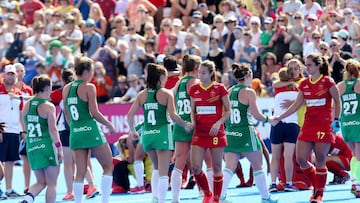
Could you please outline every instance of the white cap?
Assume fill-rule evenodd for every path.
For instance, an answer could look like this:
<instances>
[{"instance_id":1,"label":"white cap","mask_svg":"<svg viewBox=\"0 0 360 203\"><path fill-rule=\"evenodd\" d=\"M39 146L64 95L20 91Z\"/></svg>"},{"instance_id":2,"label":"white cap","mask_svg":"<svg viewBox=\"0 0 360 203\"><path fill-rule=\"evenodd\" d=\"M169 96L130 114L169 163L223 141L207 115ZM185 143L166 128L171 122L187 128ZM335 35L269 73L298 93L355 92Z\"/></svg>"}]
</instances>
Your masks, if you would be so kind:
<instances>
[{"instance_id":1,"label":"white cap","mask_svg":"<svg viewBox=\"0 0 360 203\"><path fill-rule=\"evenodd\" d=\"M165 54L159 54L156 59L156 63L161 64L159 63L163 63L164 59L166 56Z\"/></svg>"},{"instance_id":2,"label":"white cap","mask_svg":"<svg viewBox=\"0 0 360 203\"><path fill-rule=\"evenodd\" d=\"M174 19L173 20L173 26L175 26L182 27L183 25L182 21L180 19L176 18Z\"/></svg>"},{"instance_id":3,"label":"white cap","mask_svg":"<svg viewBox=\"0 0 360 203\"><path fill-rule=\"evenodd\" d=\"M4 70L5 74L6 74L10 72L14 73L15 75L16 73L16 68L12 65L6 65L5 68L5 72Z\"/></svg>"}]
</instances>

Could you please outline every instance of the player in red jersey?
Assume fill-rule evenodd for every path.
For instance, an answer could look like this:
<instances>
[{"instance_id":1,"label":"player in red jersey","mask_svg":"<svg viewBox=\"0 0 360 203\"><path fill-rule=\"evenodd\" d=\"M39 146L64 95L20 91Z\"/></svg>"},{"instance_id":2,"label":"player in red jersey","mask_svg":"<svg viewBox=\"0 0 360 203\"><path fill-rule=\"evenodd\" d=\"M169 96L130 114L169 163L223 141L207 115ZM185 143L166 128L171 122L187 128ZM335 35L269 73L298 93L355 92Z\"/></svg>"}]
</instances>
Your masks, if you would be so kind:
<instances>
[{"instance_id":1,"label":"player in red jersey","mask_svg":"<svg viewBox=\"0 0 360 203\"><path fill-rule=\"evenodd\" d=\"M192 167L196 180L200 187L204 192L205 195L202 203L214 202L215 203L219 202L223 182L222 165L222 160L224 148L227 144L224 127L224 123L229 117L231 112L230 107L230 103L228 93L226 89L222 84L215 82L215 65L213 62L206 60L200 66L198 73L200 83L191 87L189 94L191 98L192 118L192 122L194 122L195 126L192 142L191 157ZM213 179L214 185L214 194L210 191L207 178L202 170L202 163L207 149L210 149L214 175Z\"/></svg>"},{"instance_id":2,"label":"player in red jersey","mask_svg":"<svg viewBox=\"0 0 360 203\"><path fill-rule=\"evenodd\" d=\"M309 54L305 59L307 71L310 77L302 81L299 87L299 93L294 103L282 114L274 118L277 120L271 124L276 125L279 120L280 121L298 110L300 106L304 103L306 104L306 112L304 124L298 137L298 140L296 146L296 156L297 162L307 177L309 177L314 187L314 191L309 200L313 203L321 203L327 176L326 159L331 144L334 140L333 131L339 131L340 102L338 89L336 88L335 83L331 77L329 77L329 68L327 59L317 54ZM316 158L316 169L308 161L309 155L314 150ZM332 99L334 102L334 111L335 119L332 118Z\"/></svg>"}]
</instances>

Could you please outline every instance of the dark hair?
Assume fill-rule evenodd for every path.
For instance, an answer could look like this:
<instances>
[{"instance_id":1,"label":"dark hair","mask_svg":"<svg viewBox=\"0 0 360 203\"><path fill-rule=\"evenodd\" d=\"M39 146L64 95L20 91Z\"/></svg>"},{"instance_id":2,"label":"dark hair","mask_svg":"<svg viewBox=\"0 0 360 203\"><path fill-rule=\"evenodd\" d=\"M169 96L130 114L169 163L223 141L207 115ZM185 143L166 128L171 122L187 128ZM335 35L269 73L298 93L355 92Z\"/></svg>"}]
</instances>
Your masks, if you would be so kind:
<instances>
[{"instance_id":1,"label":"dark hair","mask_svg":"<svg viewBox=\"0 0 360 203\"><path fill-rule=\"evenodd\" d=\"M277 58L275 54L271 52L267 52L264 57L263 60L263 64L268 65L267 62L266 58L267 59L269 57L271 57L273 60L273 64L275 64L276 66Z\"/></svg>"},{"instance_id":2,"label":"dark hair","mask_svg":"<svg viewBox=\"0 0 360 203\"><path fill-rule=\"evenodd\" d=\"M173 71L177 70L177 62L175 56L169 55L167 55L163 60L163 64L165 68L169 71Z\"/></svg>"},{"instance_id":3,"label":"dark hair","mask_svg":"<svg viewBox=\"0 0 360 203\"><path fill-rule=\"evenodd\" d=\"M147 73L148 71L147 78L147 87L151 89L156 89L160 80L161 75L165 75L167 74L167 70L162 66L157 64L152 63L148 63L147 66Z\"/></svg>"},{"instance_id":4,"label":"dark hair","mask_svg":"<svg viewBox=\"0 0 360 203\"><path fill-rule=\"evenodd\" d=\"M93 60L87 57L82 56L79 56L75 57L75 72L77 76L81 76L85 70L90 71L92 69L93 65Z\"/></svg>"},{"instance_id":5,"label":"dark hair","mask_svg":"<svg viewBox=\"0 0 360 203\"><path fill-rule=\"evenodd\" d=\"M68 83L75 80L75 76L74 72L70 69L63 69L61 75L61 77L65 84L69 84Z\"/></svg>"},{"instance_id":6,"label":"dark hair","mask_svg":"<svg viewBox=\"0 0 360 203\"><path fill-rule=\"evenodd\" d=\"M211 81L215 81L215 74L216 70L215 68L215 64L214 62L209 60L206 60L200 64L200 66L204 66L204 67L208 68L208 70L211 75Z\"/></svg>"},{"instance_id":7,"label":"dark hair","mask_svg":"<svg viewBox=\"0 0 360 203\"><path fill-rule=\"evenodd\" d=\"M330 76L329 69L329 65L328 61L325 57L320 55L320 54L315 53L311 53L305 58L312 60L315 64L320 66L319 69L320 74L328 76L329 74Z\"/></svg>"},{"instance_id":8,"label":"dark hair","mask_svg":"<svg viewBox=\"0 0 360 203\"><path fill-rule=\"evenodd\" d=\"M196 68L198 68L201 62L201 58L199 56L186 54L186 55L183 56L182 71L182 75L184 75L189 72L191 72Z\"/></svg>"},{"instance_id":9,"label":"dark hair","mask_svg":"<svg viewBox=\"0 0 360 203\"><path fill-rule=\"evenodd\" d=\"M235 78L239 81L243 81L248 74L251 73L251 68L250 64L246 63L242 63L238 64L239 63L234 63L233 65L232 63L232 68L234 75Z\"/></svg>"},{"instance_id":10,"label":"dark hair","mask_svg":"<svg viewBox=\"0 0 360 203\"><path fill-rule=\"evenodd\" d=\"M35 64L35 68L40 68L45 69L45 66L42 62L38 62Z\"/></svg>"},{"instance_id":11,"label":"dark hair","mask_svg":"<svg viewBox=\"0 0 360 203\"><path fill-rule=\"evenodd\" d=\"M52 83L51 84L51 79L46 75L42 74L42 75L37 76L32 79L32 87L34 94L42 92L46 89L44 88L48 86L50 87Z\"/></svg>"}]
</instances>

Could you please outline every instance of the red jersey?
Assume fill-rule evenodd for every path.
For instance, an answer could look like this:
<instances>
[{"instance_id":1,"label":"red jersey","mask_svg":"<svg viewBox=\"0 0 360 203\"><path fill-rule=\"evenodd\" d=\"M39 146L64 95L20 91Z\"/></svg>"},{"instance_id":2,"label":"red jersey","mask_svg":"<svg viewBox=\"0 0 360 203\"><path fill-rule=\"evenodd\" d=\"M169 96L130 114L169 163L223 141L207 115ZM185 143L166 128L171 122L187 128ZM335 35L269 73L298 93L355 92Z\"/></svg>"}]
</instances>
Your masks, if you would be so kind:
<instances>
[{"instance_id":1,"label":"red jersey","mask_svg":"<svg viewBox=\"0 0 360 203\"><path fill-rule=\"evenodd\" d=\"M332 155L339 156L343 156L347 158L349 160L351 160L352 156L352 152L348 145L345 142L341 134L337 133L335 136L335 142L331 143L331 144L328 155L329 154L331 157Z\"/></svg>"},{"instance_id":2,"label":"red jersey","mask_svg":"<svg viewBox=\"0 0 360 203\"><path fill-rule=\"evenodd\" d=\"M21 5L20 8L23 14L25 20L25 24L26 26L31 25L34 23L33 14L34 16L35 11L42 9L45 7L43 3L37 0L34 0L30 2L26 2Z\"/></svg>"},{"instance_id":3,"label":"red jersey","mask_svg":"<svg viewBox=\"0 0 360 203\"><path fill-rule=\"evenodd\" d=\"M22 81L22 85L20 89L20 90L23 96L24 95L31 96L33 95L33 91L31 87L27 85L23 82Z\"/></svg>"},{"instance_id":4,"label":"red jersey","mask_svg":"<svg viewBox=\"0 0 360 203\"><path fill-rule=\"evenodd\" d=\"M306 106L306 110L304 124L298 139L301 140L313 142L332 142L334 139L332 130L330 126L332 121L332 97L330 94L329 89L335 85L334 81L331 77L327 76L321 76L318 80L313 82L308 78L301 82L299 88L303 93Z\"/></svg>"},{"instance_id":5,"label":"red jersey","mask_svg":"<svg viewBox=\"0 0 360 203\"><path fill-rule=\"evenodd\" d=\"M176 84L179 80L180 79L178 75L173 75L175 76L169 76L165 85L165 88L168 89L172 89Z\"/></svg>"},{"instance_id":6,"label":"red jersey","mask_svg":"<svg viewBox=\"0 0 360 203\"><path fill-rule=\"evenodd\" d=\"M222 116L223 108L222 97L228 94L228 92L224 86L225 85L215 82L209 86L211 87L205 88L200 84L193 85L190 89L189 96L194 100L195 110L195 114L196 124L194 132L194 135L201 136L209 136L209 132L211 128ZM224 125L221 125L217 136L225 136Z\"/></svg>"},{"instance_id":7,"label":"red jersey","mask_svg":"<svg viewBox=\"0 0 360 203\"><path fill-rule=\"evenodd\" d=\"M55 105L59 105L62 99L62 88L58 89L56 89L51 92L50 96L51 102Z\"/></svg>"}]
</instances>

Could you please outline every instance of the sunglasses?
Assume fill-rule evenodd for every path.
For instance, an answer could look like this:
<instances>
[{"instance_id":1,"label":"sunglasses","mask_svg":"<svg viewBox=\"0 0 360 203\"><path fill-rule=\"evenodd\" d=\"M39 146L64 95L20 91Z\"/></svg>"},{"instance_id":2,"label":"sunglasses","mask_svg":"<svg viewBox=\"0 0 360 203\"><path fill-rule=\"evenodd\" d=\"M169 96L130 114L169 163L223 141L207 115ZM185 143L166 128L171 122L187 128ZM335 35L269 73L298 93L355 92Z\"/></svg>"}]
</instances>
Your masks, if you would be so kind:
<instances>
[{"instance_id":1,"label":"sunglasses","mask_svg":"<svg viewBox=\"0 0 360 203\"><path fill-rule=\"evenodd\" d=\"M267 60L273 60L273 58L264 58Z\"/></svg>"},{"instance_id":2,"label":"sunglasses","mask_svg":"<svg viewBox=\"0 0 360 203\"><path fill-rule=\"evenodd\" d=\"M320 50L327 51L329 49L322 47L320 47Z\"/></svg>"},{"instance_id":3,"label":"sunglasses","mask_svg":"<svg viewBox=\"0 0 360 203\"><path fill-rule=\"evenodd\" d=\"M345 12L344 15L351 15L353 13L349 12Z\"/></svg>"},{"instance_id":4,"label":"sunglasses","mask_svg":"<svg viewBox=\"0 0 360 203\"><path fill-rule=\"evenodd\" d=\"M277 22L284 22L286 21L282 19L278 19Z\"/></svg>"},{"instance_id":5,"label":"sunglasses","mask_svg":"<svg viewBox=\"0 0 360 203\"><path fill-rule=\"evenodd\" d=\"M331 18L336 18L338 16L334 15L330 15Z\"/></svg>"},{"instance_id":6,"label":"sunglasses","mask_svg":"<svg viewBox=\"0 0 360 203\"><path fill-rule=\"evenodd\" d=\"M334 47L338 45L335 44L330 44L329 47Z\"/></svg>"},{"instance_id":7,"label":"sunglasses","mask_svg":"<svg viewBox=\"0 0 360 203\"><path fill-rule=\"evenodd\" d=\"M299 67L290 67L287 69L292 70L299 70Z\"/></svg>"},{"instance_id":8,"label":"sunglasses","mask_svg":"<svg viewBox=\"0 0 360 203\"><path fill-rule=\"evenodd\" d=\"M299 16L295 16L294 19L301 19L301 17Z\"/></svg>"},{"instance_id":9,"label":"sunglasses","mask_svg":"<svg viewBox=\"0 0 360 203\"><path fill-rule=\"evenodd\" d=\"M313 37L313 39L317 39L315 40L322 38L320 37Z\"/></svg>"},{"instance_id":10,"label":"sunglasses","mask_svg":"<svg viewBox=\"0 0 360 203\"><path fill-rule=\"evenodd\" d=\"M314 19L308 19L308 21L312 22L313 21L317 21Z\"/></svg>"}]
</instances>

